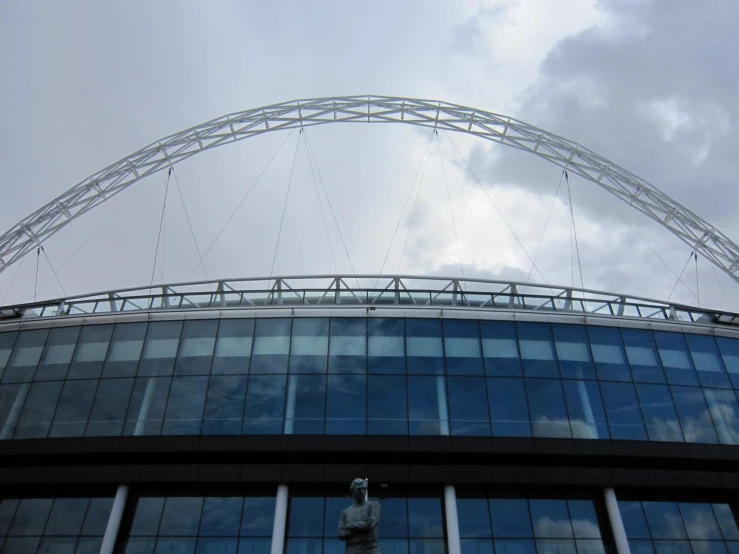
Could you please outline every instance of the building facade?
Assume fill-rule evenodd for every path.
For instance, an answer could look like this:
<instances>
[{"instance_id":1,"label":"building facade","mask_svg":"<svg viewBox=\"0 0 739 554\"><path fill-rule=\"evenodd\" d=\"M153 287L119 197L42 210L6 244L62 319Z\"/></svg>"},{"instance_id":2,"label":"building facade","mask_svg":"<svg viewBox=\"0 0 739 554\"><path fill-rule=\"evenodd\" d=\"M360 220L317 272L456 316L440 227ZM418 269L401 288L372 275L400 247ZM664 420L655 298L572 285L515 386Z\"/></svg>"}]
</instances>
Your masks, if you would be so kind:
<instances>
[{"instance_id":1,"label":"building facade","mask_svg":"<svg viewBox=\"0 0 739 554\"><path fill-rule=\"evenodd\" d=\"M0 309L0 553L253 554L338 554L343 547L336 537L337 516L348 503L348 483L355 477L369 478L370 496L381 502L380 543L385 554L598 554L602 553L675 554L739 553L739 332L735 315L587 291L477 281L378 277L373 288L350 287L348 277L212 284L110 293Z\"/></svg>"}]
</instances>

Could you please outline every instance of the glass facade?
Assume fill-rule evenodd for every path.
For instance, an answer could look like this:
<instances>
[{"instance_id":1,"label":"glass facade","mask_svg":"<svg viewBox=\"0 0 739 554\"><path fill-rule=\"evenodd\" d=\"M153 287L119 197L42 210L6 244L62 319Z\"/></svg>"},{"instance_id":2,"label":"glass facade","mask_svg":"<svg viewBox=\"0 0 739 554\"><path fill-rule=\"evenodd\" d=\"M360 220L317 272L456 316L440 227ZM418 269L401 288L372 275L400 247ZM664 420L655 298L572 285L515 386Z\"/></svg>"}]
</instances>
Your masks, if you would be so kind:
<instances>
[{"instance_id":1,"label":"glass facade","mask_svg":"<svg viewBox=\"0 0 739 554\"><path fill-rule=\"evenodd\" d=\"M76 326L0 333L0 439L137 435L257 434L430 435L614 439L739 444L739 339L671 332L596 326L445 319L383 318L280 318L167 321Z\"/></svg>"}]
</instances>

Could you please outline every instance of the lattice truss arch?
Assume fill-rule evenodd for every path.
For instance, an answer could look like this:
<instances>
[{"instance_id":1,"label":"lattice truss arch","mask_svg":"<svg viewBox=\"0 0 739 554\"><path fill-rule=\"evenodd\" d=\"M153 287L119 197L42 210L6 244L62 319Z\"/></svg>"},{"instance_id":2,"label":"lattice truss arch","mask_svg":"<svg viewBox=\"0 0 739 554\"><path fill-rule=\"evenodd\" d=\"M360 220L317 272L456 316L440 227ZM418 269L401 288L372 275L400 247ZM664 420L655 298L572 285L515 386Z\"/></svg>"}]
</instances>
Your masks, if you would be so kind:
<instances>
[{"instance_id":1,"label":"lattice truss arch","mask_svg":"<svg viewBox=\"0 0 739 554\"><path fill-rule=\"evenodd\" d=\"M226 115L179 132L152 143L87 178L19 222L0 237L0 273L72 221L138 181L203 151L268 132L334 123L401 123L463 133L510 146L536 155L570 172L596 184L665 227L739 283L739 246L714 227L646 181L579 144L511 117L441 101L381 96L349 96L294 100Z\"/></svg>"}]
</instances>

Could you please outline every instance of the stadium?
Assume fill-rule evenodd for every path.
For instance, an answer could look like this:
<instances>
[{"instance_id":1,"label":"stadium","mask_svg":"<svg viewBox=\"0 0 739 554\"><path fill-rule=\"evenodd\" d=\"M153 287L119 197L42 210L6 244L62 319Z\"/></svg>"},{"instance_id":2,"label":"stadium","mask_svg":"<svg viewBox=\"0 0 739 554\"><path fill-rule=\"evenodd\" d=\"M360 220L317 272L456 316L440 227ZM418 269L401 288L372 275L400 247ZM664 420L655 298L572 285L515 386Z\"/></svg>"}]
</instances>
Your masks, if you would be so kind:
<instances>
[{"instance_id":1,"label":"stadium","mask_svg":"<svg viewBox=\"0 0 739 554\"><path fill-rule=\"evenodd\" d=\"M739 553L739 315L610 292L519 282L435 276L338 274L313 276L248 277L111 290L0 308L0 553L338 554L344 547L335 534L338 515L348 504L348 485L356 476L368 479L370 497L381 504L380 545L385 554L554 554ZM127 187L200 152L260 134L334 123L406 124L466 134L526 151L602 188L659 223L736 281L739 277L739 247L719 231L645 181L582 146L512 118L444 102L393 97L357 96L301 100L262 107L220 118L161 139L89 177L0 236L0 271L39 248L46 238Z\"/></svg>"}]
</instances>

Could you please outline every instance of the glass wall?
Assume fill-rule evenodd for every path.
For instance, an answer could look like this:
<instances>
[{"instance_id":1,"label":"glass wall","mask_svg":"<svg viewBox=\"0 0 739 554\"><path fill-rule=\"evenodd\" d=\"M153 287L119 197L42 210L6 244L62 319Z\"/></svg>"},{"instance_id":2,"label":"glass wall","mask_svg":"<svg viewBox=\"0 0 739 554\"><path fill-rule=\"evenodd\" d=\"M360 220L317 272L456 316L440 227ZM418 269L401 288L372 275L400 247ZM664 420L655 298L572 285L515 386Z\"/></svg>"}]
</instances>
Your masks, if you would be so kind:
<instances>
[{"instance_id":1,"label":"glass wall","mask_svg":"<svg viewBox=\"0 0 739 554\"><path fill-rule=\"evenodd\" d=\"M0 499L0 553L11 554L98 554L113 501L113 497L25 498L11 498Z\"/></svg>"},{"instance_id":2,"label":"glass wall","mask_svg":"<svg viewBox=\"0 0 739 554\"><path fill-rule=\"evenodd\" d=\"M432 435L616 439L739 444L739 339L611 327L444 319L336 318L266 318L111 324L0 333L0 439L25 438L137 435L249 434Z\"/></svg>"}]
</instances>

